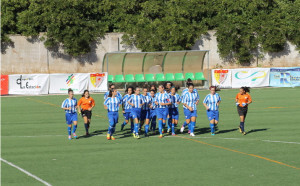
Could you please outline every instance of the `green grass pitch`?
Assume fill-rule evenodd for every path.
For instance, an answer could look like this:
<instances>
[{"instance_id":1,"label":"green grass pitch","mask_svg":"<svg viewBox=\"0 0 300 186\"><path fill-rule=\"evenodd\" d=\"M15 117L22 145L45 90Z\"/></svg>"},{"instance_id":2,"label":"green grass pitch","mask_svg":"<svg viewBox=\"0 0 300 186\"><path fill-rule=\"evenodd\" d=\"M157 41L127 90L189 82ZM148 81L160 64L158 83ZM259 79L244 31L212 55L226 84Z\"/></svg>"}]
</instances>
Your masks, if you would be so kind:
<instances>
[{"instance_id":1,"label":"green grass pitch","mask_svg":"<svg viewBox=\"0 0 300 186\"><path fill-rule=\"evenodd\" d=\"M234 99L238 89L223 90L219 93L221 97L219 132L214 136L210 136L209 125L202 102L198 107L198 119L196 125L196 137L191 137L185 133L175 137L167 136L160 140L157 135L147 138L135 139L129 135L127 126L125 132L120 132L120 125L123 121L123 117L120 113L119 122L116 129L116 141L109 141L105 138L108 122L103 105L103 94L93 94L96 104L93 114L90 131L95 133L92 137L68 141L67 136L67 126L64 119L64 111L59 108L66 95L15 97L1 97L2 121L1 126L2 158L22 168L53 185L212 185L300 185L300 88L266 88L251 90L253 102L250 106L245 125L248 134L244 136L239 133L237 129L239 121ZM1 162L1 185L43 185L42 183L5 163ZM84 134L83 120L79 116L79 126L76 133L80 136ZM207 93L207 90L199 91L201 102ZM183 122L183 113L181 104L180 109L180 126ZM74 96L79 99L79 95Z\"/></svg>"}]
</instances>

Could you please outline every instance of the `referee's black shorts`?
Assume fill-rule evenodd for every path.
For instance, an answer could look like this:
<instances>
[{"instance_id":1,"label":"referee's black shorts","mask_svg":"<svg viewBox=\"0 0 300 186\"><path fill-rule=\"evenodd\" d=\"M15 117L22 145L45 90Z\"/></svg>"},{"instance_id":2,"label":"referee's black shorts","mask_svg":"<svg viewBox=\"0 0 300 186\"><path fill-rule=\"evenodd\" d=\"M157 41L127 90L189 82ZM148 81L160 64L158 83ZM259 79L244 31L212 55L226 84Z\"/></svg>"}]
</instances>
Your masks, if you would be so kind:
<instances>
[{"instance_id":1,"label":"referee's black shorts","mask_svg":"<svg viewBox=\"0 0 300 186\"><path fill-rule=\"evenodd\" d=\"M237 106L237 109L239 116L245 116L246 117L248 109L248 106L244 107Z\"/></svg>"},{"instance_id":2,"label":"referee's black shorts","mask_svg":"<svg viewBox=\"0 0 300 186\"><path fill-rule=\"evenodd\" d=\"M92 113L92 111L86 110L81 110L82 117L87 117L87 119L91 119Z\"/></svg>"}]
</instances>

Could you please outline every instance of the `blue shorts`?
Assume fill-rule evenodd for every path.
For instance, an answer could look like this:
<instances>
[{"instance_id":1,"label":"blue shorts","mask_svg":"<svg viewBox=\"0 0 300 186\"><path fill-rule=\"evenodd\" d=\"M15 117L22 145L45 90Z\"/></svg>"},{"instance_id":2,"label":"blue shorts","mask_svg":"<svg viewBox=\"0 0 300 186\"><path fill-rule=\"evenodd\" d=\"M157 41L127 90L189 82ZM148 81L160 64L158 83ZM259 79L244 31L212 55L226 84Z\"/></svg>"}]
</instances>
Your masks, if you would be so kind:
<instances>
[{"instance_id":1,"label":"blue shorts","mask_svg":"<svg viewBox=\"0 0 300 186\"><path fill-rule=\"evenodd\" d=\"M136 117L139 121L141 118L141 108L133 108L131 112L133 120L134 119L136 119Z\"/></svg>"},{"instance_id":2,"label":"blue shorts","mask_svg":"<svg viewBox=\"0 0 300 186\"><path fill-rule=\"evenodd\" d=\"M141 120L150 119L150 110L141 110Z\"/></svg>"},{"instance_id":3,"label":"blue shorts","mask_svg":"<svg viewBox=\"0 0 300 186\"><path fill-rule=\"evenodd\" d=\"M185 120L186 119L191 119L191 117L197 117L197 110L193 110L192 112L188 109L184 109Z\"/></svg>"},{"instance_id":4,"label":"blue shorts","mask_svg":"<svg viewBox=\"0 0 300 186\"><path fill-rule=\"evenodd\" d=\"M168 108L156 108L156 114L158 119L161 119L166 120L168 115Z\"/></svg>"},{"instance_id":5,"label":"blue shorts","mask_svg":"<svg viewBox=\"0 0 300 186\"><path fill-rule=\"evenodd\" d=\"M126 121L127 120L132 119L132 115L130 111L129 110L125 110L125 114L124 112L123 115Z\"/></svg>"},{"instance_id":6,"label":"blue shorts","mask_svg":"<svg viewBox=\"0 0 300 186\"><path fill-rule=\"evenodd\" d=\"M115 126L116 122L117 124L118 122L119 113L116 111L112 112L114 111L108 111L108 115L109 123L111 126Z\"/></svg>"},{"instance_id":7,"label":"blue shorts","mask_svg":"<svg viewBox=\"0 0 300 186\"><path fill-rule=\"evenodd\" d=\"M155 117L156 119L156 110L155 109L151 109L150 112L150 119L154 118Z\"/></svg>"},{"instance_id":8,"label":"blue shorts","mask_svg":"<svg viewBox=\"0 0 300 186\"><path fill-rule=\"evenodd\" d=\"M70 125L71 124L75 121L78 121L78 117L77 113L67 113L65 114L66 120L66 124Z\"/></svg>"},{"instance_id":9,"label":"blue shorts","mask_svg":"<svg viewBox=\"0 0 300 186\"><path fill-rule=\"evenodd\" d=\"M169 119L173 119L178 120L179 119L179 115L178 108L169 108Z\"/></svg>"},{"instance_id":10,"label":"blue shorts","mask_svg":"<svg viewBox=\"0 0 300 186\"><path fill-rule=\"evenodd\" d=\"M219 120L219 111L217 110L207 110L207 116L209 121L213 119L217 120L218 122Z\"/></svg>"}]
</instances>

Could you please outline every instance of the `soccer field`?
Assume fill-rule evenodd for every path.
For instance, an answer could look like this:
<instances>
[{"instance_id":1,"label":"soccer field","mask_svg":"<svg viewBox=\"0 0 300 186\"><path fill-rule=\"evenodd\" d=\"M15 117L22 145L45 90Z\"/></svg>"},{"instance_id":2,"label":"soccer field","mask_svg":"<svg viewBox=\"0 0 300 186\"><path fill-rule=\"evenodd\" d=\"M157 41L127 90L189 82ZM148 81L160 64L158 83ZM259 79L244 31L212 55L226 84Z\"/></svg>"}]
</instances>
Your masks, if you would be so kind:
<instances>
[{"instance_id":1,"label":"soccer field","mask_svg":"<svg viewBox=\"0 0 300 186\"><path fill-rule=\"evenodd\" d=\"M94 109L90 131L94 134L88 138L82 137L68 141L67 136L67 126L65 122L64 111L59 107L67 95L63 95L16 97L2 97L1 105L2 113L1 137L2 143L2 159L8 161L37 177L32 177L6 163L1 162L1 177L2 185L44 185L39 178L52 185L273 185L300 185L300 88L265 88L250 90L253 102L249 107L249 111L245 123L245 128L248 134L244 136L238 132L239 119L235 104L235 96L238 91L237 89L223 90L219 93L221 97L219 130L214 137L210 135L209 123L202 103L198 105L198 119L196 125L196 137L191 137L186 133L175 136L167 136L159 140L157 135L146 138L136 139L130 136L129 124L124 132L120 132L120 125L123 121L123 117L120 112L119 123L116 128L116 141L106 140L106 134L108 123L106 112L103 107L103 94L92 94L97 104ZM84 134L83 118L79 117L79 126L76 133L80 136ZM210 92L206 90L199 91L201 101ZM183 116L182 105L180 105L180 127L183 122ZM79 95L74 96L79 99Z\"/></svg>"}]
</instances>

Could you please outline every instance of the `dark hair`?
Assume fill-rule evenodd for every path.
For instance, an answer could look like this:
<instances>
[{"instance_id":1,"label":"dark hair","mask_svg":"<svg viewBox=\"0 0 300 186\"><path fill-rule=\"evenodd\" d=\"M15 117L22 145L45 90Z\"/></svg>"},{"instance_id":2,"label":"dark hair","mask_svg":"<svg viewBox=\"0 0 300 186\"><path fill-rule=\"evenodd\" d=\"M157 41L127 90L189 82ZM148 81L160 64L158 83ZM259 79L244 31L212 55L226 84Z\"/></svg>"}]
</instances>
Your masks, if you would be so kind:
<instances>
[{"instance_id":1,"label":"dark hair","mask_svg":"<svg viewBox=\"0 0 300 186\"><path fill-rule=\"evenodd\" d=\"M83 91L82 97L84 97L86 92L90 92L88 90L84 90L84 93Z\"/></svg>"},{"instance_id":2,"label":"dark hair","mask_svg":"<svg viewBox=\"0 0 300 186\"><path fill-rule=\"evenodd\" d=\"M157 87L153 84L151 85L150 86L150 90L155 90L156 93L157 91ZM154 88L154 89L151 88L155 87Z\"/></svg>"},{"instance_id":3,"label":"dark hair","mask_svg":"<svg viewBox=\"0 0 300 186\"><path fill-rule=\"evenodd\" d=\"M190 84L194 84L193 83L192 81L189 77L186 82L187 87L189 87Z\"/></svg>"},{"instance_id":4,"label":"dark hair","mask_svg":"<svg viewBox=\"0 0 300 186\"><path fill-rule=\"evenodd\" d=\"M166 89L167 84L171 84L171 87L175 85L171 82L169 81L168 81L164 83L164 88Z\"/></svg>"},{"instance_id":5,"label":"dark hair","mask_svg":"<svg viewBox=\"0 0 300 186\"><path fill-rule=\"evenodd\" d=\"M194 87L194 84L193 83L189 83L188 86L189 88L190 86Z\"/></svg>"},{"instance_id":6,"label":"dark hair","mask_svg":"<svg viewBox=\"0 0 300 186\"><path fill-rule=\"evenodd\" d=\"M155 95L156 93L156 91L154 90L150 90L150 92L154 92Z\"/></svg>"},{"instance_id":7,"label":"dark hair","mask_svg":"<svg viewBox=\"0 0 300 186\"><path fill-rule=\"evenodd\" d=\"M110 85L109 83L109 88L112 88L110 87L115 86L115 84L111 83Z\"/></svg>"},{"instance_id":8,"label":"dark hair","mask_svg":"<svg viewBox=\"0 0 300 186\"><path fill-rule=\"evenodd\" d=\"M110 88L108 97L112 97L112 93L117 89L111 89Z\"/></svg>"},{"instance_id":9,"label":"dark hair","mask_svg":"<svg viewBox=\"0 0 300 186\"><path fill-rule=\"evenodd\" d=\"M70 87L68 90L68 95L70 92L74 92L73 91Z\"/></svg>"},{"instance_id":10,"label":"dark hair","mask_svg":"<svg viewBox=\"0 0 300 186\"><path fill-rule=\"evenodd\" d=\"M215 91L220 91L220 88L217 86L210 86L209 89L210 90L213 88L215 88Z\"/></svg>"},{"instance_id":11,"label":"dark hair","mask_svg":"<svg viewBox=\"0 0 300 186\"><path fill-rule=\"evenodd\" d=\"M144 86L143 89L143 90L146 89L148 93L149 90L148 87Z\"/></svg>"},{"instance_id":12,"label":"dark hair","mask_svg":"<svg viewBox=\"0 0 300 186\"><path fill-rule=\"evenodd\" d=\"M247 94L247 92L250 93L250 87L247 87L245 86L240 88L243 89Z\"/></svg>"},{"instance_id":13,"label":"dark hair","mask_svg":"<svg viewBox=\"0 0 300 186\"><path fill-rule=\"evenodd\" d=\"M131 86L130 86L126 88L125 93L126 95L128 93L128 89L132 89L132 93L133 95L135 91L133 87Z\"/></svg>"}]
</instances>

